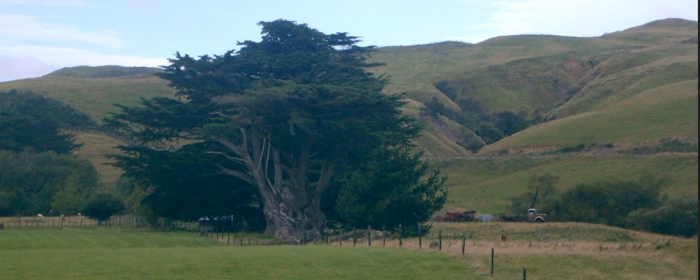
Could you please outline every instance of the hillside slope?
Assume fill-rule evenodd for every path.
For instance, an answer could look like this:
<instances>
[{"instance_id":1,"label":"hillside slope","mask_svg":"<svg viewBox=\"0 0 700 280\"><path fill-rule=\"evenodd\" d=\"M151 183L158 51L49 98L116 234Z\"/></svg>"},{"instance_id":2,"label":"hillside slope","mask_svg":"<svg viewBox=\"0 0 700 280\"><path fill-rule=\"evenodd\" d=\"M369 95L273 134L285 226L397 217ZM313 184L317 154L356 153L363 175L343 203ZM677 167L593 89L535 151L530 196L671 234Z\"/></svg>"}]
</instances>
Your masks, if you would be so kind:
<instances>
[{"instance_id":1,"label":"hillside slope","mask_svg":"<svg viewBox=\"0 0 700 280\"><path fill-rule=\"evenodd\" d=\"M388 64L376 70L377 73L387 73L392 77L393 85L386 90L390 92L405 92L408 98L424 104L435 97L456 115L469 109L462 105L468 100L476 100L491 113L511 111L536 122L559 120L601 110L615 111L618 107L628 113L619 116L643 118L624 108L636 106L632 102L644 100L634 96L656 89L665 88L666 93L684 92L690 103L697 98L697 83L686 83L698 80L698 22L674 19L667 19L596 38L580 38L549 36L513 36L493 38L477 45L454 43L381 49L372 59ZM682 137L697 143L697 117L697 107L687 106L676 108L669 106L657 109L674 111L681 110L686 111L669 122L656 121L646 124L644 129L658 131L637 139L635 133L612 134L606 137L607 142L630 145L640 142L671 137ZM565 130L556 130L567 126L547 125L556 127L549 133L560 136L530 144L543 147L560 148L590 141L581 139ZM459 153L446 154L425 144L438 140L442 142L455 132L448 128L427 130L424 140L418 142L434 156L455 156ZM607 121L589 125L592 132L630 130L628 122L617 122L615 114L607 114ZM526 146L515 137L485 148L482 152ZM666 111L656 111L661 116Z\"/></svg>"},{"instance_id":2,"label":"hillside slope","mask_svg":"<svg viewBox=\"0 0 700 280\"><path fill-rule=\"evenodd\" d=\"M698 23L694 21L667 19L594 38L582 38L534 35L497 37L478 44L451 42L417 46L380 48L372 55L371 62L382 62L386 65L372 69L375 73L390 75L391 83L386 89L386 93L404 93L408 102L403 111L418 120L425 129L422 137L415 142L426 151L425 157L468 157L474 154L474 145L480 148L477 155L491 155L540 153L578 145L605 144L619 150L658 142L664 139L681 139L697 148L698 38ZM118 109L112 104L137 105L140 99L158 96L173 96L174 91L152 73L160 71L153 68L104 66L100 67L79 67L64 69L43 77L0 83L0 91L18 90L35 92L66 103L99 121ZM496 142L490 142L479 133L478 122L491 122L494 114L504 111L511 112L530 122L533 126ZM89 139L80 154L98 163L104 163L103 153L120 141L106 141L103 134L83 130L78 139ZM116 180L119 172L105 169L110 182ZM474 108L481 110L480 120L473 120ZM442 112L429 108L425 104L439 104Z\"/></svg>"},{"instance_id":3,"label":"hillside slope","mask_svg":"<svg viewBox=\"0 0 700 280\"><path fill-rule=\"evenodd\" d=\"M103 67L77 67L63 69L39 78L18 80L0 83L0 91L7 91L14 89L21 91L28 91L47 96L65 103L91 116L95 121L99 122L111 112L115 112L117 108L113 104L120 104L130 106L137 105L141 98L149 98L157 96L174 96L174 90L168 87L166 82L153 75L159 69L140 67L101 66Z\"/></svg>"}]
</instances>

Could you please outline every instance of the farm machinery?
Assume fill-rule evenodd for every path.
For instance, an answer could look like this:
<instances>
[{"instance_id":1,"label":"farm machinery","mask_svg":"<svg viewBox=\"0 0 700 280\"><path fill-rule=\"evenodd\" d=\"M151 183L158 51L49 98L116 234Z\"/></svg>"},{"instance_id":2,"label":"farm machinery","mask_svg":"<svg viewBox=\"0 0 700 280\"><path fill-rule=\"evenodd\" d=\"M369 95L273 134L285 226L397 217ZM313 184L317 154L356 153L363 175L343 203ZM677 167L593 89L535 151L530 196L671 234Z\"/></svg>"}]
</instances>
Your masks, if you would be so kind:
<instances>
[{"instance_id":1,"label":"farm machinery","mask_svg":"<svg viewBox=\"0 0 700 280\"><path fill-rule=\"evenodd\" d=\"M457 212L447 212L443 215L437 215L434 220L434 221L439 222L469 222L476 221L477 219L476 215L476 211L472 210L471 211Z\"/></svg>"}]
</instances>

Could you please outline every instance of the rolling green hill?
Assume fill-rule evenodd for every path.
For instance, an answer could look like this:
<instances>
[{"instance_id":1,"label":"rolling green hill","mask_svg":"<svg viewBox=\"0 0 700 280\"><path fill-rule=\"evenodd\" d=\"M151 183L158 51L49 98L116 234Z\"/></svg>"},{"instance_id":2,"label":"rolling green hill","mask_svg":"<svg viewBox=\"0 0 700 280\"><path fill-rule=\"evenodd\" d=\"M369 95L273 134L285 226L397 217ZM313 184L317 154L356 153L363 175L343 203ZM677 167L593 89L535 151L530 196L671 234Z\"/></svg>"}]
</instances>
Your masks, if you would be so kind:
<instances>
[{"instance_id":1,"label":"rolling green hill","mask_svg":"<svg viewBox=\"0 0 700 280\"><path fill-rule=\"evenodd\" d=\"M130 68L114 66L104 66L102 67L80 67L63 69L39 78L18 80L0 83L0 91L7 91L14 89L21 91L29 91L47 96L65 103L91 116L94 120L99 122L117 109L113 104L132 105L137 105L141 98L149 98L157 96L173 96L175 91L168 87L166 82L161 80L152 74L158 69L139 67Z\"/></svg>"},{"instance_id":2,"label":"rolling green hill","mask_svg":"<svg viewBox=\"0 0 700 280\"><path fill-rule=\"evenodd\" d=\"M423 103L436 96L449 110L460 111L459 102L468 99L478 100L491 112L510 111L546 121L560 120L602 110L615 111L619 107L636 107L635 102L648 102L648 98L634 97L662 87L669 96L685 91L688 103L697 98L697 85L698 71L697 22L673 19L668 19L595 38L578 38L551 36L513 36L494 38L476 45L454 43L381 49L374 59L388 64L375 72L389 74L394 82L388 92L405 92L408 98ZM613 143L630 144L668 137L682 137L697 142L697 113L697 106L674 107L669 104L655 108L658 115L672 114L678 118L644 124L646 130L659 130L639 139L628 133L619 133L606 136L606 140ZM608 114L606 123L586 123L591 132L629 130L629 122L616 122L616 117L644 117L645 109L635 112L626 109L628 114ZM579 144L582 140L567 131L567 125L559 125L549 133L559 136L534 144L538 146L559 148ZM428 130L425 137L433 141L425 140L418 142L435 156L453 156L457 154L445 155L443 149L434 149L427 142L447 142L454 130L446 128ZM507 139L484 150L491 151L525 146L517 139ZM671 111L684 110L685 114ZM650 104L638 104L646 108Z\"/></svg>"},{"instance_id":3,"label":"rolling green hill","mask_svg":"<svg viewBox=\"0 0 700 280\"><path fill-rule=\"evenodd\" d=\"M371 70L376 73L390 75L391 83L385 90L389 93L404 93L408 103L404 109L405 114L418 119L426 130L416 143L425 150L426 158L443 158L443 168L449 176L450 200L446 208L496 212L521 191L530 175L555 169L566 186L593 180L636 179L641 173L650 172L658 176L671 175L677 177L668 193L673 196L691 195L697 198L698 82L698 23L694 21L668 19L593 38L530 35L497 37L478 44L450 42L416 46L379 48L371 57L371 62L382 62L386 64ZM0 91L30 91L57 99L89 115L98 122L116 110L113 104L136 105L141 97L172 96L175 92L153 74L158 68L104 66L67 68L42 77L0 83ZM488 115L508 110L534 123L531 127L482 148L475 154L464 146L467 141L484 143L471 125L458 117L470 110L464 106L467 101L480 104ZM106 162L104 156L120 141L98 132L80 131L76 137L85 144L77 153L97 164ZM580 153L553 161L545 156L555 154L563 148L581 146ZM105 183L114 183L120 174L119 170L99 165ZM437 101L444 106L445 112L426 114L426 103ZM619 154L636 153L640 149L657 152L652 156L633 156L622 161ZM679 141L684 149L654 149L672 140ZM684 152L682 156L660 154L661 151ZM681 169L673 169L677 162L684 162ZM485 161L499 161L498 165L487 165ZM507 173L499 173L501 169L512 170ZM610 174L604 172L618 170Z\"/></svg>"}]
</instances>

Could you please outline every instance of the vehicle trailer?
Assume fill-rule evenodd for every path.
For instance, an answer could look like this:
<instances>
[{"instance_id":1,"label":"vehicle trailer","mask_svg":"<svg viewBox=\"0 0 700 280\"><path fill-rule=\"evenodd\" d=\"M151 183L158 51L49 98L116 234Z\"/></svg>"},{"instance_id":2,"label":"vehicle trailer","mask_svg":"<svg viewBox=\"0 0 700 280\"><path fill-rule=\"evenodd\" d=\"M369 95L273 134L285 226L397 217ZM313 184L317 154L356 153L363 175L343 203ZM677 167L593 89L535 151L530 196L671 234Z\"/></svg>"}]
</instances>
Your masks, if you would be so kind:
<instances>
[{"instance_id":1,"label":"vehicle trailer","mask_svg":"<svg viewBox=\"0 0 700 280\"><path fill-rule=\"evenodd\" d=\"M471 211L457 212L446 212L445 215L437 215L434 220L438 222L467 222L476 221L476 211L472 210Z\"/></svg>"}]
</instances>

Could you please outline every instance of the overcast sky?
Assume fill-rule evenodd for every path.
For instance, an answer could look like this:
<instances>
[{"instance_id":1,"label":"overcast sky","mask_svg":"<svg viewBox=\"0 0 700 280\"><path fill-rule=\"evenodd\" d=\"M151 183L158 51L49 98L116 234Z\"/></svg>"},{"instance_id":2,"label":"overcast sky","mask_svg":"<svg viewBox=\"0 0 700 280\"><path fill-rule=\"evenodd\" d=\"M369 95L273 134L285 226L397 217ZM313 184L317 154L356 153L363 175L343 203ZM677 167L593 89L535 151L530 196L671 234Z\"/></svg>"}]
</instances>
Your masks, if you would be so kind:
<instances>
[{"instance_id":1,"label":"overcast sky","mask_svg":"<svg viewBox=\"0 0 700 280\"><path fill-rule=\"evenodd\" d=\"M641 25L658 19L679 18L698 21L698 1L694 0L395 0L108 0L0 0L0 81L37 77L64 67L84 65L162 66L178 52L195 56L221 54L236 47L237 42L247 40L257 41L261 38L258 22L285 19L307 24L325 33L345 32L362 37L363 45L389 46L425 44L452 40L475 43L497 36L525 34L545 34L584 37L593 37Z\"/></svg>"}]
</instances>

